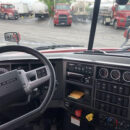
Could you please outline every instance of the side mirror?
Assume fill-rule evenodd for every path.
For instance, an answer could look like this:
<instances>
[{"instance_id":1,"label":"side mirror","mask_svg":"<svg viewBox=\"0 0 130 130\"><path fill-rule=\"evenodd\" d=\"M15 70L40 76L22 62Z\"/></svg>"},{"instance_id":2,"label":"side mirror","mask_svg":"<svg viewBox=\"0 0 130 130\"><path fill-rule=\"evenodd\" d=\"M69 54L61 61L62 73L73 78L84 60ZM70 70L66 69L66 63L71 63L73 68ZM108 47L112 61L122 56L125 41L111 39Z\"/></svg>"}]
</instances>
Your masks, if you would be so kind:
<instances>
[{"instance_id":1,"label":"side mirror","mask_svg":"<svg viewBox=\"0 0 130 130\"><path fill-rule=\"evenodd\" d=\"M126 5L127 4L129 0L116 0L116 3L120 5Z\"/></svg>"},{"instance_id":2,"label":"side mirror","mask_svg":"<svg viewBox=\"0 0 130 130\"><path fill-rule=\"evenodd\" d=\"M124 37L127 39L130 39L130 30L128 29L126 29L124 33Z\"/></svg>"},{"instance_id":3,"label":"side mirror","mask_svg":"<svg viewBox=\"0 0 130 130\"><path fill-rule=\"evenodd\" d=\"M5 40L6 41L12 42L16 42L18 45L21 39L20 34L16 32L8 32L4 34Z\"/></svg>"}]
</instances>

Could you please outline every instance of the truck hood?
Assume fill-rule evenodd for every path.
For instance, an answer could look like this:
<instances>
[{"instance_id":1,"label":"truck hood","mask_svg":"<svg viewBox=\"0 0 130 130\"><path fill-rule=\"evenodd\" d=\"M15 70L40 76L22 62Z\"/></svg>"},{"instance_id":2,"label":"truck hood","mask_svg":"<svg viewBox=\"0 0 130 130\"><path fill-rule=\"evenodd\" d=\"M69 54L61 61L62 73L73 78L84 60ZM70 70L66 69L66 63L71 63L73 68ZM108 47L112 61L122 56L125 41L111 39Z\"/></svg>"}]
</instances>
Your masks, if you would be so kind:
<instances>
[{"instance_id":1,"label":"truck hood","mask_svg":"<svg viewBox=\"0 0 130 130\"><path fill-rule=\"evenodd\" d=\"M69 15L70 13L70 11L68 10L56 10L55 13L61 15L66 14L64 15Z\"/></svg>"},{"instance_id":2,"label":"truck hood","mask_svg":"<svg viewBox=\"0 0 130 130\"><path fill-rule=\"evenodd\" d=\"M14 12L17 11L13 8L14 9L11 8L6 9L4 10L10 12Z\"/></svg>"},{"instance_id":3,"label":"truck hood","mask_svg":"<svg viewBox=\"0 0 130 130\"><path fill-rule=\"evenodd\" d=\"M118 13L122 16L126 17L130 16L130 11L119 11Z\"/></svg>"}]
</instances>

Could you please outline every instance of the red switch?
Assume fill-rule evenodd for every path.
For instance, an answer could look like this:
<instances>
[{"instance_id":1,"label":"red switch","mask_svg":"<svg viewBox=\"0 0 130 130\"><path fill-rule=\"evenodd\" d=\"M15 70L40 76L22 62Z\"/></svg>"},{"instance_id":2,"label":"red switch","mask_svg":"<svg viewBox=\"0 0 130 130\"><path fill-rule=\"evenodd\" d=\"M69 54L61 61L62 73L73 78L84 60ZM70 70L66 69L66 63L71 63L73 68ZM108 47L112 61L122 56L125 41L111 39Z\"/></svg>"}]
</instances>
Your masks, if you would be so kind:
<instances>
[{"instance_id":1,"label":"red switch","mask_svg":"<svg viewBox=\"0 0 130 130\"><path fill-rule=\"evenodd\" d=\"M75 110L75 116L80 118L82 114L82 110L81 109L79 110Z\"/></svg>"}]
</instances>

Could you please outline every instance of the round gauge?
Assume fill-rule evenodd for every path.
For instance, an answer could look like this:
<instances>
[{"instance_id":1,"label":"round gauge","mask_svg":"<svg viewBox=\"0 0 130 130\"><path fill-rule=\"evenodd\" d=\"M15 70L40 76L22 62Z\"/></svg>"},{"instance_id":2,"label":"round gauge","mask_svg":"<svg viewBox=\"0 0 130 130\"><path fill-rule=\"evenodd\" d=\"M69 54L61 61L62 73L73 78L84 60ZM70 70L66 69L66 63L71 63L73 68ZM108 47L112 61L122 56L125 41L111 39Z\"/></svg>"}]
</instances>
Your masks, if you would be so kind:
<instances>
[{"instance_id":1,"label":"round gauge","mask_svg":"<svg viewBox=\"0 0 130 130\"><path fill-rule=\"evenodd\" d=\"M130 71L127 71L123 73L123 80L126 82L130 82Z\"/></svg>"},{"instance_id":2,"label":"round gauge","mask_svg":"<svg viewBox=\"0 0 130 130\"><path fill-rule=\"evenodd\" d=\"M101 78L107 78L109 73L107 68L102 68L99 70L99 74Z\"/></svg>"},{"instance_id":3,"label":"round gauge","mask_svg":"<svg viewBox=\"0 0 130 130\"><path fill-rule=\"evenodd\" d=\"M8 72L8 70L4 68L0 68L0 74L2 74Z\"/></svg>"},{"instance_id":4,"label":"round gauge","mask_svg":"<svg viewBox=\"0 0 130 130\"><path fill-rule=\"evenodd\" d=\"M114 80L119 80L121 76L121 74L119 70L112 70L110 74L111 78Z\"/></svg>"}]
</instances>

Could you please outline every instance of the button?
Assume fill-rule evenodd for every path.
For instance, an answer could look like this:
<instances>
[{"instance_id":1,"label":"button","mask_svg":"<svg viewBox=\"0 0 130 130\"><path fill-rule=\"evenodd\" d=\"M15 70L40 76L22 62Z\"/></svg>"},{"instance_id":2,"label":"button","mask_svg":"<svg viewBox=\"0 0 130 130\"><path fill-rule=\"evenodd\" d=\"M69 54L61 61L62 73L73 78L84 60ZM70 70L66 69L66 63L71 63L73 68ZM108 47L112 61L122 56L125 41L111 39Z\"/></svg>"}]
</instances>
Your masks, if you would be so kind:
<instances>
[{"instance_id":1,"label":"button","mask_svg":"<svg viewBox=\"0 0 130 130\"><path fill-rule=\"evenodd\" d=\"M105 83L103 83L102 86L102 90L106 90L106 86L107 87Z\"/></svg>"},{"instance_id":2,"label":"button","mask_svg":"<svg viewBox=\"0 0 130 130\"><path fill-rule=\"evenodd\" d=\"M128 107L129 101L129 99L128 98L124 98L123 105L123 106Z\"/></svg>"},{"instance_id":3,"label":"button","mask_svg":"<svg viewBox=\"0 0 130 130\"><path fill-rule=\"evenodd\" d=\"M120 97L117 98L117 103L118 105L122 105L122 103L123 99Z\"/></svg>"},{"instance_id":4,"label":"button","mask_svg":"<svg viewBox=\"0 0 130 130\"><path fill-rule=\"evenodd\" d=\"M107 94L106 97L106 101L109 102L110 102L111 98L110 94Z\"/></svg>"},{"instance_id":5,"label":"button","mask_svg":"<svg viewBox=\"0 0 130 130\"><path fill-rule=\"evenodd\" d=\"M100 90L101 88L101 83L99 82L96 83L96 88Z\"/></svg>"},{"instance_id":6,"label":"button","mask_svg":"<svg viewBox=\"0 0 130 130\"><path fill-rule=\"evenodd\" d=\"M117 101L116 95L115 97L113 94L111 101L112 103L116 103Z\"/></svg>"},{"instance_id":7,"label":"button","mask_svg":"<svg viewBox=\"0 0 130 130\"><path fill-rule=\"evenodd\" d=\"M105 104L101 103L101 110L103 110L104 112Z\"/></svg>"},{"instance_id":8,"label":"button","mask_svg":"<svg viewBox=\"0 0 130 130\"><path fill-rule=\"evenodd\" d=\"M112 86L109 84L108 83L107 90L111 92L112 90Z\"/></svg>"},{"instance_id":9,"label":"button","mask_svg":"<svg viewBox=\"0 0 130 130\"><path fill-rule=\"evenodd\" d=\"M82 116L82 110L81 109L79 110L75 110L75 116L80 117Z\"/></svg>"},{"instance_id":10,"label":"button","mask_svg":"<svg viewBox=\"0 0 130 130\"><path fill-rule=\"evenodd\" d=\"M123 94L123 87L119 87L118 92L119 94Z\"/></svg>"},{"instance_id":11,"label":"button","mask_svg":"<svg viewBox=\"0 0 130 130\"><path fill-rule=\"evenodd\" d=\"M92 113L86 115L86 119L90 122L93 121L94 114Z\"/></svg>"},{"instance_id":12,"label":"button","mask_svg":"<svg viewBox=\"0 0 130 130\"><path fill-rule=\"evenodd\" d=\"M129 95L129 88L125 87L124 89L124 93L125 95Z\"/></svg>"},{"instance_id":13,"label":"button","mask_svg":"<svg viewBox=\"0 0 130 130\"><path fill-rule=\"evenodd\" d=\"M112 92L117 93L117 86L115 85L114 84Z\"/></svg>"},{"instance_id":14,"label":"button","mask_svg":"<svg viewBox=\"0 0 130 130\"><path fill-rule=\"evenodd\" d=\"M106 94L105 93L101 93L101 100L106 100Z\"/></svg>"}]
</instances>

